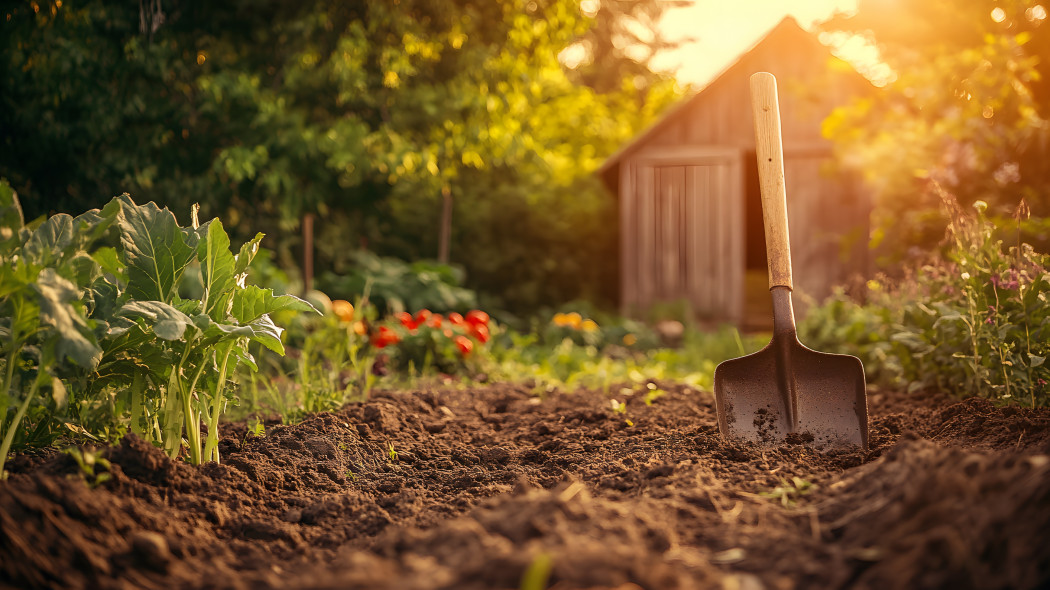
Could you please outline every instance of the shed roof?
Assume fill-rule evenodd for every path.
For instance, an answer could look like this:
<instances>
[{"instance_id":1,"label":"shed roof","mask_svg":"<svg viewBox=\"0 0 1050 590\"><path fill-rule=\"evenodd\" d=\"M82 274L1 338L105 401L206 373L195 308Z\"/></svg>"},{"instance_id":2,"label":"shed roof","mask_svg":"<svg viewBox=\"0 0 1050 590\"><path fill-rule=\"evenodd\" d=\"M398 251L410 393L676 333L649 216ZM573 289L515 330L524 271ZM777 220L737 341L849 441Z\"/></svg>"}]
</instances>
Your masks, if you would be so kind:
<instances>
[{"instance_id":1,"label":"shed roof","mask_svg":"<svg viewBox=\"0 0 1050 590\"><path fill-rule=\"evenodd\" d=\"M763 45L770 44L789 46L805 46L816 53L823 52L830 58L836 59L828 48L813 34L804 30L793 17L787 16L710 81L690 96L683 99L676 105L670 108L667 113L608 158L597 171L599 175L609 181L608 177L622 160L642 147L651 139L681 118L687 115L694 103L698 102L706 91L724 79L736 76L750 76L753 72L740 71L744 62ZM871 88L870 82L858 73L851 66L847 70Z\"/></svg>"}]
</instances>

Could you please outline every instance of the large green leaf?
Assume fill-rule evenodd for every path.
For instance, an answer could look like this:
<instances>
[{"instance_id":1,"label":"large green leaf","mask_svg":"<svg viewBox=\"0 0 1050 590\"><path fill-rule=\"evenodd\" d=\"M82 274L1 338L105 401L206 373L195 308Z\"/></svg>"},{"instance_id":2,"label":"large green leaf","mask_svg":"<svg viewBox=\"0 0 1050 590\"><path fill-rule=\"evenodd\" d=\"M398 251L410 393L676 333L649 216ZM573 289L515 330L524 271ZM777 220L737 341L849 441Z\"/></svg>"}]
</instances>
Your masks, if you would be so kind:
<instances>
[{"instance_id":1,"label":"large green leaf","mask_svg":"<svg viewBox=\"0 0 1050 590\"><path fill-rule=\"evenodd\" d=\"M197 256L200 263L201 277L204 287L204 312L214 319L221 320L226 314L225 308L229 301L229 294L235 287L235 271L236 261L230 250L230 241L219 219L213 219L208 224L197 247Z\"/></svg>"},{"instance_id":2,"label":"large green leaf","mask_svg":"<svg viewBox=\"0 0 1050 590\"><path fill-rule=\"evenodd\" d=\"M160 301L138 301L132 300L123 305L116 313L117 316L144 320L157 336L162 339L172 341L181 339L187 327L193 324L191 318L171 305Z\"/></svg>"},{"instance_id":3,"label":"large green leaf","mask_svg":"<svg viewBox=\"0 0 1050 590\"><path fill-rule=\"evenodd\" d=\"M60 362L68 358L80 366L91 369L97 366L103 352L94 340L79 303L79 291L71 282L60 276L52 269L43 269L33 287L37 294L40 308L40 325L51 330L56 337L54 355Z\"/></svg>"},{"instance_id":4,"label":"large green leaf","mask_svg":"<svg viewBox=\"0 0 1050 590\"><path fill-rule=\"evenodd\" d=\"M94 242L104 236L117 219L122 209L120 197L114 198L101 209L92 209L76 217L73 221L74 230L77 247L87 249Z\"/></svg>"},{"instance_id":5,"label":"large green leaf","mask_svg":"<svg viewBox=\"0 0 1050 590\"><path fill-rule=\"evenodd\" d=\"M88 298L91 304L90 317L97 321L111 321L119 303L119 299L120 293L118 285L109 277L104 275L96 278L92 283L88 290Z\"/></svg>"},{"instance_id":6,"label":"large green leaf","mask_svg":"<svg viewBox=\"0 0 1050 590\"><path fill-rule=\"evenodd\" d=\"M121 196L122 209L118 218L128 277L127 294L133 299L144 301L159 301L167 303L172 301L180 278L194 254L193 249L186 244L183 232L172 213L167 209L161 209L151 202L139 207L126 194Z\"/></svg>"},{"instance_id":7,"label":"large green leaf","mask_svg":"<svg viewBox=\"0 0 1050 590\"><path fill-rule=\"evenodd\" d=\"M319 313L311 304L297 297L290 295L274 296L272 289L264 289L251 285L234 293L232 314L240 324L247 324L264 315L284 310L290 310Z\"/></svg>"},{"instance_id":8,"label":"large green leaf","mask_svg":"<svg viewBox=\"0 0 1050 590\"><path fill-rule=\"evenodd\" d=\"M268 348L274 352L283 356L285 352L281 338L283 329L275 325L269 315L264 315L252 321L249 325L253 329L253 334L249 339Z\"/></svg>"},{"instance_id":9,"label":"large green leaf","mask_svg":"<svg viewBox=\"0 0 1050 590\"><path fill-rule=\"evenodd\" d=\"M202 314L193 318L195 325L205 333L202 343L213 344L233 338L245 338L258 343L281 355L285 354L281 337L283 329L277 326L267 314L263 315L246 324L229 324L216 322L206 315ZM236 351L240 351L246 354L247 351L237 347Z\"/></svg>"},{"instance_id":10,"label":"large green leaf","mask_svg":"<svg viewBox=\"0 0 1050 590\"><path fill-rule=\"evenodd\" d=\"M124 264L120 259L120 255L115 248L105 246L97 249L91 254L92 258L98 263L102 271L113 275L117 277L124 277L126 269Z\"/></svg>"},{"instance_id":11,"label":"large green leaf","mask_svg":"<svg viewBox=\"0 0 1050 590\"><path fill-rule=\"evenodd\" d=\"M42 266L50 266L67 254L74 245L73 217L66 214L57 214L48 219L33 232L25 244L23 251L27 259L33 263Z\"/></svg>"},{"instance_id":12,"label":"large green leaf","mask_svg":"<svg viewBox=\"0 0 1050 590\"><path fill-rule=\"evenodd\" d=\"M100 340L100 344L103 348L105 362L117 357L122 353L126 352L137 359L156 351L157 347L147 345L153 338L146 330L129 318L115 317L112 322L108 323L106 333Z\"/></svg>"},{"instance_id":13,"label":"large green leaf","mask_svg":"<svg viewBox=\"0 0 1050 590\"><path fill-rule=\"evenodd\" d=\"M259 250L259 245L265 234L259 232L251 241L243 243L236 258L236 266L234 272L235 276L245 272Z\"/></svg>"}]
</instances>

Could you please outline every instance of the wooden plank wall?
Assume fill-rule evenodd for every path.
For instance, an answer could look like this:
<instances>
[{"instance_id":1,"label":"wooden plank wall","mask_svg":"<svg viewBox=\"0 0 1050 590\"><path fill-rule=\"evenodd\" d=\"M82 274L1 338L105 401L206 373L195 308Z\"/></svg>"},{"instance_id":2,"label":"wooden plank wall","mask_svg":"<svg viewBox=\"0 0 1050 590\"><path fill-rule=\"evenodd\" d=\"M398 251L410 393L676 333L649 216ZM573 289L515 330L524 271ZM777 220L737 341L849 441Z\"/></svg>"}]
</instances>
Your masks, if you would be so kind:
<instances>
[{"instance_id":1,"label":"wooden plank wall","mask_svg":"<svg viewBox=\"0 0 1050 590\"><path fill-rule=\"evenodd\" d=\"M647 161L643 159L623 165L621 171L621 222L622 288L624 311L630 313L641 311L659 302L688 302L698 316L721 322L739 322L743 309L743 257L744 253L742 183L739 153L730 158Z\"/></svg>"}]
</instances>

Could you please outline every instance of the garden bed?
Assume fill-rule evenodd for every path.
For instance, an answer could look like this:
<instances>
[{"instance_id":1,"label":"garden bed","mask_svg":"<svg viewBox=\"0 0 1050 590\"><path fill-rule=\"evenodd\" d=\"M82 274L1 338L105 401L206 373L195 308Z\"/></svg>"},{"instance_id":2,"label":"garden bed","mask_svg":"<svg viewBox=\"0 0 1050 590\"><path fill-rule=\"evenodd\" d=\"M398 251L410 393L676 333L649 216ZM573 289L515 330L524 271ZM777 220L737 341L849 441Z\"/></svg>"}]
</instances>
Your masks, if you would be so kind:
<instances>
[{"instance_id":1,"label":"garden bed","mask_svg":"<svg viewBox=\"0 0 1050 590\"><path fill-rule=\"evenodd\" d=\"M768 448L725 442L718 434L711 394L663 383L666 393L647 404L644 393L612 396L627 405L617 412L604 393L585 391L534 399L525 389L507 385L374 394L369 402L310 417L296 426L269 425L263 438L248 434L246 424L224 425L220 447L223 463L192 467L131 436L99 454L111 463L109 479L87 476L70 454L21 455L9 461L10 481L0 483L0 586L84 588L637 588L1035 588L1050 583L1050 546L1044 541L1050 506L1050 411L995 407L987 401L882 393L870 395L872 449L821 454L799 444Z\"/></svg>"}]
</instances>

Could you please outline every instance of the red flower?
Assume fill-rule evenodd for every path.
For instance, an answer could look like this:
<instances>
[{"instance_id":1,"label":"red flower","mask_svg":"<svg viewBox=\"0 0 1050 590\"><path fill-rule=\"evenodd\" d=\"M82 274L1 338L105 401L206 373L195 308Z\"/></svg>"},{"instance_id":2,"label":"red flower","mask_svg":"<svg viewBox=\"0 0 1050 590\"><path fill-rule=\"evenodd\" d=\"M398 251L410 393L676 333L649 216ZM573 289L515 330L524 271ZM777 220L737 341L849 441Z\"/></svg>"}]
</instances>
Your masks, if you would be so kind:
<instances>
[{"instance_id":1,"label":"red flower","mask_svg":"<svg viewBox=\"0 0 1050 590\"><path fill-rule=\"evenodd\" d=\"M381 326L378 333L373 338L373 345L377 348L381 349L392 344L397 344L401 339L397 333L387 326Z\"/></svg>"},{"instance_id":2,"label":"red flower","mask_svg":"<svg viewBox=\"0 0 1050 590\"><path fill-rule=\"evenodd\" d=\"M401 323L403 325L410 330L413 330L417 328L417 322L413 318L411 314L407 312L401 312L395 316Z\"/></svg>"},{"instance_id":3,"label":"red flower","mask_svg":"<svg viewBox=\"0 0 1050 590\"><path fill-rule=\"evenodd\" d=\"M460 335L455 337L454 342L460 351L461 355L465 357L470 355L473 350L474 345L472 341L468 338L464 336Z\"/></svg>"},{"instance_id":4,"label":"red flower","mask_svg":"<svg viewBox=\"0 0 1050 590\"><path fill-rule=\"evenodd\" d=\"M448 321L454 325L459 325L464 323L464 317L460 314L456 312L452 312L448 314Z\"/></svg>"},{"instance_id":5,"label":"red flower","mask_svg":"<svg viewBox=\"0 0 1050 590\"><path fill-rule=\"evenodd\" d=\"M442 327L443 316L440 314L433 314L427 319L426 323L430 328L438 329Z\"/></svg>"},{"instance_id":6,"label":"red flower","mask_svg":"<svg viewBox=\"0 0 1050 590\"><path fill-rule=\"evenodd\" d=\"M424 324L431 315L433 315L431 311L427 309L422 309L417 312L415 317L415 321L417 325Z\"/></svg>"},{"instance_id":7,"label":"red flower","mask_svg":"<svg viewBox=\"0 0 1050 590\"><path fill-rule=\"evenodd\" d=\"M488 324L490 320L489 316L486 312L478 310L472 310L467 313L465 318L468 323L475 326Z\"/></svg>"},{"instance_id":8,"label":"red flower","mask_svg":"<svg viewBox=\"0 0 1050 590\"><path fill-rule=\"evenodd\" d=\"M471 331L472 335L481 343L484 344L488 342L490 338L490 332L488 326L484 324L477 324L479 325L474 325Z\"/></svg>"}]
</instances>

